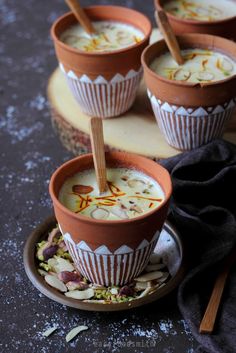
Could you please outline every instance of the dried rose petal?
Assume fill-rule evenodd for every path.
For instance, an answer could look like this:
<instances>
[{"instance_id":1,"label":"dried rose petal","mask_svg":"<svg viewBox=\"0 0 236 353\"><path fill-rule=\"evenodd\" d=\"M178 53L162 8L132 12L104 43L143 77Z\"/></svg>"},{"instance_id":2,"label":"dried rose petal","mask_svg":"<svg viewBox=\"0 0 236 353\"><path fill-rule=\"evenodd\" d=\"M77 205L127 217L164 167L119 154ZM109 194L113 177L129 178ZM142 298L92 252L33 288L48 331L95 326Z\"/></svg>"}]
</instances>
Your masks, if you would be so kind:
<instances>
[{"instance_id":1,"label":"dried rose petal","mask_svg":"<svg viewBox=\"0 0 236 353\"><path fill-rule=\"evenodd\" d=\"M49 247L48 246L45 250L44 248L43 255L44 261L47 261L48 259L53 257L56 253L58 249L58 245L53 245Z\"/></svg>"},{"instance_id":2,"label":"dried rose petal","mask_svg":"<svg viewBox=\"0 0 236 353\"><path fill-rule=\"evenodd\" d=\"M65 283L72 281L80 281L82 280L82 276L77 273L68 271L60 271L62 272L58 273L58 278Z\"/></svg>"},{"instance_id":3,"label":"dried rose petal","mask_svg":"<svg viewBox=\"0 0 236 353\"><path fill-rule=\"evenodd\" d=\"M119 295L124 296L133 296L134 294L134 289L126 285L127 286L123 286L121 289L120 288Z\"/></svg>"}]
</instances>

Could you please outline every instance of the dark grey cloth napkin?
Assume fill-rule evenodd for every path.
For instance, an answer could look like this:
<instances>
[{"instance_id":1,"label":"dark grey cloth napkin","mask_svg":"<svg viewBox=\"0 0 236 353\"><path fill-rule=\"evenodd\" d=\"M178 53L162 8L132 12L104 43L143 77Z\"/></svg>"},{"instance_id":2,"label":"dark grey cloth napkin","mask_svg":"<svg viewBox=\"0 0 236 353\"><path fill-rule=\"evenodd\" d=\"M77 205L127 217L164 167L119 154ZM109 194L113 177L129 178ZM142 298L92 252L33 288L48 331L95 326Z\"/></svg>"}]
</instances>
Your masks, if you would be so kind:
<instances>
[{"instance_id":1,"label":"dark grey cloth napkin","mask_svg":"<svg viewBox=\"0 0 236 353\"><path fill-rule=\"evenodd\" d=\"M236 244L236 146L221 140L216 140L211 143L198 149L162 161L161 164L167 168L171 173L173 185L173 196L170 211L170 215L183 237L185 244L185 252L189 261L189 270L179 289L178 296L179 307L193 334L200 344L197 352L224 353L236 353L236 265L232 268L226 285L214 333L213 335L199 334L199 326L205 310L218 272L222 265L221 262Z\"/></svg>"}]
</instances>

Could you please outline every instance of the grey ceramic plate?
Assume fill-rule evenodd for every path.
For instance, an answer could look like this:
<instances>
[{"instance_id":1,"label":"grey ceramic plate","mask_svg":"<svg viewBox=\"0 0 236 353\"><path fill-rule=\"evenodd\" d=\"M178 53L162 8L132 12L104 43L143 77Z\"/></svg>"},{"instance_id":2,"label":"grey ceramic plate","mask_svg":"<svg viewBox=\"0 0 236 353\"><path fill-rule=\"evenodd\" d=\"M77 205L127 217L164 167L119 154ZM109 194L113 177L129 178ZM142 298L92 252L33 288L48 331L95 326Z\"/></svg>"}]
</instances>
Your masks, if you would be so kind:
<instances>
[{"instance_id":1,"label":"grey ceramic plate","mask_svg":"<svg viewBox=\"0 0 236 353\"><path fill-rule=\"evenodd\" d=\"M162 287L154 292L143 297L129 302L102 304L85 302L66 297L55 289L49 286L39 274L37 270L37 261L35 257L35 246L40 240L46 237L48 233L56 224L56 219L52 216L47 219L41 224L29 235L24 248L24 262L25 270L32 284L43 294L53 300L64 305L83 310L96 311L117 311L126 310L147 304L157 300L165 296L178 286L183 278L185 270L183 258L183 247L181 239L176 229L172 226L170 222L166 221L157 244L155 251L162 256L164 264L165 262L171 275L171 279Z\"/></svg>"}]
</instances>

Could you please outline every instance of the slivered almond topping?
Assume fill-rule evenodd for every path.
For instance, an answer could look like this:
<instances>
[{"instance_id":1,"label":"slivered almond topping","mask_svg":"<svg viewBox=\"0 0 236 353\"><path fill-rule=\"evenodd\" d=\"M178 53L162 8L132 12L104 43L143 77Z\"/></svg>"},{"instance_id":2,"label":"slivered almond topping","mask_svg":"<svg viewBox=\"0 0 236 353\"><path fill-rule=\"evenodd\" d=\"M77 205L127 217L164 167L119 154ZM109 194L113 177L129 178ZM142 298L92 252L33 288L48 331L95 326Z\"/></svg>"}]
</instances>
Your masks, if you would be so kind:
<instances>
[{"instance_id":1,"label":"slivered almond topping","mask_svg":"<svg viewBox=\"0 0 236 353\"><path fill-rule=\"evenodd\" d=\"M109 211L103 208L99 207L98 207L93 210L92 210L90 214L92 218L97 219L101 219L99 220L106 219L109 217Z\"/></svg>"},{"instance_id":2,"label":"slivered almond topping","mask_svg":"<svg viewBox=\"0 0 236 353\"><path fill-rule=\"evenodd\" d=\"M186 81L190 78L191 74L189 71L185 70L180 68L181 69L176 70L173 75L174 79L177 80L182 81Z\"/></svg>"},{"instance_id":3,"label":"slivered almond topping","mask_svg":"<svg viewBox=\"0 0 236 353\"><path fill-rule=\"evenodd\" d=\"M214 78L214 74L206 71L200 71L202 72L198 72L197 75L197 79L200 81L212 81Z\"/></svg>"},{"instance_id":4,"label":"slivered almond topping","mask_svg":"<svg viewBox=\"0 0 236 353\"><path fill-rule=\"evenodd\" d=\"M91 186L83 185L73 185L72 190L75 194L86 194L90 193L95 189Z\"/></svg>"}]
</instances>

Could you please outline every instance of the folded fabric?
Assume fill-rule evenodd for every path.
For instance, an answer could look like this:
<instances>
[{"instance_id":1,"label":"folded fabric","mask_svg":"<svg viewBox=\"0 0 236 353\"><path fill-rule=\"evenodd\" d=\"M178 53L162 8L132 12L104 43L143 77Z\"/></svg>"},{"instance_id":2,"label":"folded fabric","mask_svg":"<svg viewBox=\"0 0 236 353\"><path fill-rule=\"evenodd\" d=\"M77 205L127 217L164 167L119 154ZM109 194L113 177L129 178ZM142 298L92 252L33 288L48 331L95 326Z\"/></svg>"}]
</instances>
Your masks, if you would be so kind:
<instances>
[{"instance_id":1,"label":"folded fabric","mask_svg":"<svg viewBox=\"0 0 236 353\"><path fill-rule=\"evenodd\" d=\"M221 267L221 262L228 254L236 244L236 146L221 140L216 140L211 143L198 149L162 161L161 164L167 168L171 173L173 185L173 195L170 210L170 215L181 233L186 244L186 254L189 260L190 270L179 288L178 297L178 303L182 314L189 325L193 335L200 344L198 353L236 353L236 269L233 265L224 292L213 335L199 334L199 326L209 300L214 284L215 279Z\"/></svg>"}]
</instances>

